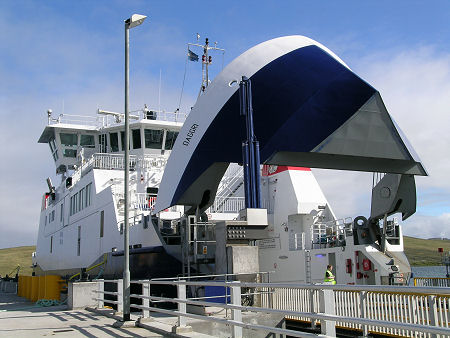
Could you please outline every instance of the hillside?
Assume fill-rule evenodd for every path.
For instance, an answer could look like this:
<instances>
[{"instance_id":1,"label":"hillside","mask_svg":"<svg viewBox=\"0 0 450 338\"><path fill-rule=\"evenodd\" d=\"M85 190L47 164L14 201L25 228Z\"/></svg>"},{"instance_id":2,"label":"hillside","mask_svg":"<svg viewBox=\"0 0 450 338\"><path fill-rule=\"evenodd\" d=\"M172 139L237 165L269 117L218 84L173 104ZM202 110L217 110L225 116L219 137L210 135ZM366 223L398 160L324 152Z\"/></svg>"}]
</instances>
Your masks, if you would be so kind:
<instances>
[{"instance_id":1,"label":"hillside","mask_svg":"<svg viewBox=\"0 0 450 338\"><path fill-rule=\"evenodd\" d=\"M12 248L0 249L0 273L2 277L11 272L19 264L21 268L20 273L22 275L31 275L32 270L31 267L32 262L31 259L32 252L34 252L36 247L34 246L22 246Z\"/></svg>"},{"instance_id":2,"label":"hillside","mask_svg":"<svg viewBox=\"0 0 450 338\"><path fill-rule=\"evenodd\" d=\"M412 266L431 265L439 265L441 262L441 257L437 250L440 247L444 248L445 253L450 251L450 240L446 239L442 240L438 239L422 239L405 236L404 239L404 244L405 252ZM0 249L0 273L2 277L11 272L17 265L21 265L21 275L31 275L31 255L35 250L35 246L22 246L12 248Z\"/></svg>"},{"instance_id":3,"label":"hillside","mask_svg":"<svg viewBox=\"0 0 450 338\"><path fill-rule=\"evenodd\" d=\"M428 265L440 265L441 261L441 256L438 252L438 248L443 248L445 253L450 251L450 240L446 239L442 240L438 239L421 239L412 237L404 236L404 249L407 256L411 265L415 266Z\"/></svg>"}]
</instances>

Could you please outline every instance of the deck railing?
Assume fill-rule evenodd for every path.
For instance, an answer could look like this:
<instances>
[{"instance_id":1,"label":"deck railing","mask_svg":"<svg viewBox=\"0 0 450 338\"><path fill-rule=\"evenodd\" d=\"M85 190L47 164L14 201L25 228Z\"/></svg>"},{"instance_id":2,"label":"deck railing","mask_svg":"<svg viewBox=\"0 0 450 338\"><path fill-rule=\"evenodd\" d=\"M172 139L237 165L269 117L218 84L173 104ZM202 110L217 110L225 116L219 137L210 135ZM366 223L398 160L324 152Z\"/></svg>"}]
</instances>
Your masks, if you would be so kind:
<instances>
[{"instance_id":1,"label":"deck railing","mask_svg":"<svg viewBox=\"0 0 450 338\"><path fill-rule=\"evenodd\" d=\"M72 184L74 184L91 170L93 169L114 170L124 170L125 167L124 154L95 153L90 157L72 174ZM130 155L130 170L141 168L145 169L150 167L154 170L163 170L167 161L167 157L156 155L146 155L142 156Z\"/></svg>"},{"instance_id":2,"label":"deck railing","mask_svg":"<svg viewBox=\"0 0 450 338\"><path fill-rule=\"evenodd\" d=\"M245 208L245 198L243 197L220 197L215 199L213 205L211 205L211 207L207 209L206 213L237 213L241 210Z\"/></svg>"},{"instance_id":3,"label":"deck railing","mask_svg":"<svg viewBox=\"0 0 450 338\"><path fill-rule=\"evenodd\" d=\"M97 153L92 155L91 159L87 163L86 170L93 168L98 169L114 170L115 169L123 170L125 166L125 163L123 154L115 154ZM130 155L130 169L134 169L136 165L137 159L136 155Z\"/></svg>"},{"instance_id":4,"label":"deck railing","mask_svg":"<svg viewBox=\"0 0 450 338\"><path fill-rule=\"evenodd\" d=\"M70 124L88 126L99 128L103 128L111 126L124 124L123 119L121 119L118 123L115 117L111 116L103 116L99 115L95 116L81 115L61 114L56 117L48 117L48 125L63 124ZM137 110L130 112L133 115L138 116L138 120L153 120L183 123L186 119L188 114L177 111L173 112L153 110L147 113L142 110Z\"/></svg>"},{"instance_id":5,"label":"deck railing","mask_svg":"<svg viewBox=\"0 0 450 338\"><path fill-rule=\"evenodd\" d=\"M414 279L414 286L429 287L450 287L450 278L429 277L417 277L415 278Z\"/></svg>"},{"instance_id":6,"label":"deck railing","mask_svg":"<svg viewBox=\"0 0 450 338\"><path fill-rule=\"evenodd\" d=\"M336 337L336 327L341 327L359 330L363 336L373 333L410 337L450 337L449 320L450 288L431 288L419 287L413 288L394 286L311 285L284 283L269 283L209 281L165 280L133 281L142 285L142 293L130 296L142 300L142 305L132 305L132 307L142 309L142 317L151 317L151 311L178 316L178 327L186 327L188 318L200 319L205 321L225 324L232 327L232 336L243 337L243 328L276 333L299 337L307 337L308 333L266 326L243 321L242 312L264 313L277 314L290 320L308 320L313 328L320 321L322 334L332 337ZM186 286L191 287L219 286L231 291L231 304L205 302L200 298L187 298L186 293ZM219 307L231 311L231 317L203 316L186 312L186 304ZM151 291L155 285L175 286L178 294L175 298L156 296L152 296ZM154 302L169 302L178 304L178 311L157 308ZM246 292L243 290L252 290L247 294L255 296L254 306L244 305L243 300ZM100 285L97 294L114 294L120 296L120 291L116 293L104 292L103 281L99 281ZM96 296L99 308L104 305L105 298ZM119 302L119 311L121 310L120 297L114 302Z\"/></svg>"}]
</instances>

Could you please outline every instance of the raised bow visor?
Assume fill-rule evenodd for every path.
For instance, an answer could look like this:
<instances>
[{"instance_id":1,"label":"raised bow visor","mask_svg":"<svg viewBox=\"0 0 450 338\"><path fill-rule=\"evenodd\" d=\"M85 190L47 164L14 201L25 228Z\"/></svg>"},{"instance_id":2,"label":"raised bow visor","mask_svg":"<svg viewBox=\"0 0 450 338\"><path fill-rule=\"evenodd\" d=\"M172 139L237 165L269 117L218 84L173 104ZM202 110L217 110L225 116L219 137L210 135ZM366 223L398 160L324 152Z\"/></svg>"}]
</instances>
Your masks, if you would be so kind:
<instances>
[{"instance_id":1,"label":"raised bow visor","mask_svg":"<svg viewBox=\"0 0 450 338\"><path fill-rule=\"evenodd\" d=\"M302 36L288 36L267 41L248 50L234 60L217 76L197 102L190 113L179 135L167 164L161 184L155 208L155 213L175 204L197 206L203 209L213 202L217 187L230 162L242 163L241 141L245 138L245 128L239 113L239 85L232 85L245 76L251 79L252 87L255 134L260 144L261 163L267 164L420 175L427 175L426 171L412 148L386 109L378 91L359 77L341 60L327 48L313 40Z\"/></svg>"}]
</instances>

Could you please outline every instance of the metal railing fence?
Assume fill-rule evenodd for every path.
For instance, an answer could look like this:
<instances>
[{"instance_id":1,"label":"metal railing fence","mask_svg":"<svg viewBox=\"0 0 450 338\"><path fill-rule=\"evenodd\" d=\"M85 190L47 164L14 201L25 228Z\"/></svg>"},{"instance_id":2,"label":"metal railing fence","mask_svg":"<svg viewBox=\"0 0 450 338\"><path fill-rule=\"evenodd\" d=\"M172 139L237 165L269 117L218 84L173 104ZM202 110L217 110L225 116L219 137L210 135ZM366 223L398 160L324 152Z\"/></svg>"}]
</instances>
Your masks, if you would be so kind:
<instances>
[{"instance_id":1,"label":"metal railing fence","mask_svg":"<svg viewBox=\"0 0 450 338\"><path fill-rule=\"evenodd\" d=\"M99 115L95 116L66 114L60 114L56 117L48 117L48 125L63 124L71 124L95 127L99 129L111 126L124 124L123 117L118 123L115 117L111 116L103 116ZM131 113L138 116L138 120L143 120L148 119L153 120L173 122L183 123L189 114L177 111L173 112L153 109L151 111L152 118L143 110L138 110L130 112Z\"/></svg>"},{"instance_id":2,"label":"metal railing fence","mask_svg":"<svg viewBox=\"0 0 450 338\"><path fill-rule=\"evenodd\" d=\"M225 197L227 198L216 197L213 204L207 209L206 213L237 213L241 210L245 208L245 197Z\"/></svg>"},{"instance_id":3,"label":"metal railing fence","mask_svg":"<svg viewBox=\"0 0 450 338\"><path fill-rule=\"evenodd\" d=\"M172 280L154 280L132 281L143 285L141 294L132 294L131 297L143 300L141 305L131 305L142 310L142 317L150 317L152 311L178 316L178 327L186 326L188 317L206 321L223 323L231 326L233 337L242 337L242 328L265 331L299 337L309 336L304 332L296 331L243 322L242 311L275 314L288 319L309 320L314 326L317 322L321 322L321 333L330 336L336 336L336 326L361 330L363 336L367 336L370 332L409 337L450 337L449 321L450 295L450 288L440 288L389 286L312 285L284 283L270 283L210 281ZM186 297L186 286L192 287L221 286L230 290L231 304L205 302L201 297L191 298ZM186 304L218 307L231 310L231 318L223 318L193 314L186 311ZM150 291L153 285L175 286L177 290L177 298L152 296ZM251 294L258 299L253 306L243 305L241 290L252 290ZM179 310L175 311L156 307L154 302L169 302L177 304ZM100 285L97 293L120 295L120 291L107 293ZM102 307L105 301L102 297L97 297L98 306ZM107 281L99 281L100 284Z\"/></svg>"},{"instance_id":4,"label":"metal railing fence","mask_svg":"<svg viewBox=\"0 0 450 338\"><path fill-rule=\"evenodd\" d=\"M414 280L414 286L433 287L450 287L450 278L432 277L416 277L412 280Z\"/></svg>"}]
</instances>

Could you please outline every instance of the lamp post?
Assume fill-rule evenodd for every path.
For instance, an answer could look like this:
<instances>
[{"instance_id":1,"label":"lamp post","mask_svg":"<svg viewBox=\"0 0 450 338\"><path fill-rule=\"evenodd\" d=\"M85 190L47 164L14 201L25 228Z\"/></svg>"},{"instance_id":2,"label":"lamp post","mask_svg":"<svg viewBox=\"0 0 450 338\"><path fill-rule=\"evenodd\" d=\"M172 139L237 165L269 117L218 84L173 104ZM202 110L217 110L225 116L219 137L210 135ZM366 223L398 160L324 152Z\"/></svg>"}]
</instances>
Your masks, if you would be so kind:
<instances>
[{"instance_id":1,"label":"lamp post","mask_svg":"<svg viewBox=\"0 0 450 338\"><path fill-rule=\"evenodd\" d=\"M124 160L125 164L124 183L124 197L125 201L124 212L124 260L123 283L123 321L130 321L130 281L129 258L129 180L129 104L129 29L138 26L145 20L146 16L137 14L133 14L130 18L125 20L125 131Z\"/></svg>"}]
</instances>

